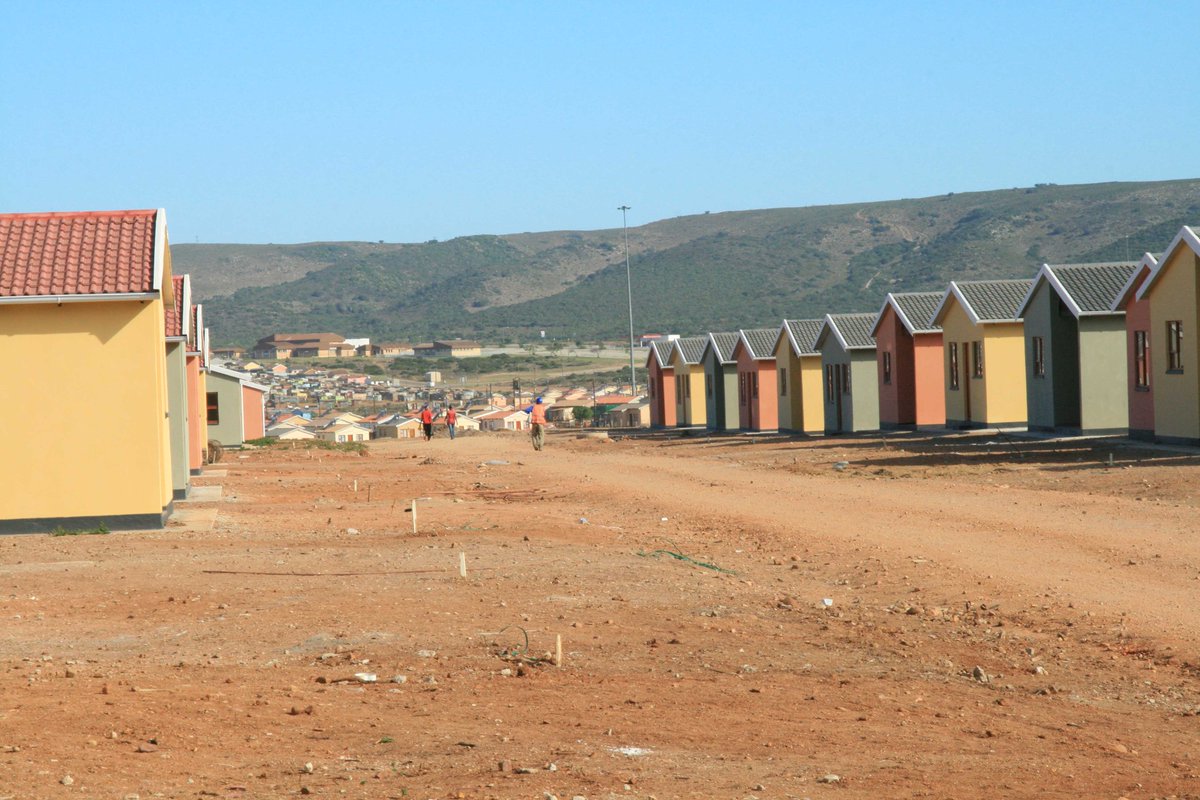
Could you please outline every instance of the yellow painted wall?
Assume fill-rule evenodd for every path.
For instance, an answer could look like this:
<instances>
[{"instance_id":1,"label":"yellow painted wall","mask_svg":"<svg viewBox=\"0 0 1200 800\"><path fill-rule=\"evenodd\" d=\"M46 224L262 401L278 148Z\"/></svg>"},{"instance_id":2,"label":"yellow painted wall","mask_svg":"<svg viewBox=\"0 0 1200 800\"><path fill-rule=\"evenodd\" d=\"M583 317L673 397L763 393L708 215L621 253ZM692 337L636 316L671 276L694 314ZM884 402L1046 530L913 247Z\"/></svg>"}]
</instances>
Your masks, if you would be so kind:
<instances>
[{"instance_id":1,"label":"yellow painted wall","mask_svg":"<svg viewBox=\"0 0 1200 800\"><path fill-rule=\"evenodd\" d=\"M995 323L982 326L984 334L984 378L986 402L985 415L976 419L988 425L1027 424L1027 404L1024 331L1022 322L1009 323Z\"/></svg>"},{"instance_id":2,"label":"yellow painted wall","mask_svg":"<svg viewBox=\"0 0 1200 800\"><path fill-rule=\"evenodd\" d=\"M825 429L823 392L824 392L822 362L820 355L800 357L801 391L804 412L803 417L803 432L808 433L823 433Z\"/></svg>"},{"instance_id":3,"label":"yellow painted wall","mask_svg":"<svg viewBox=\"0 0 1200 800\"><path fill-rule=\"evenodd\" d=\"M674 374L679 381L679 389L675 392L676 426L705 425L707 416L703 364L687 365L677 350L673 350L669 363L674 369Z\"/></svg>"},{"instance_id":4,"label":"yellow painted wall","mask_svg":"<svg viewBox=\"0 0 1200 800\"><path fill-rule=\"evenodd\" d=\"M53 420L54 436L45 436L43 426L8 426L5 435L4 458L0 460L0 519L48 518L161 513L171 500L171 489L163 306L160 300L149 301L0 305L0 363L3 367L3 390L0 394L0 418Z\"/></svg>"},{"instance_id":5,"label":"yellow painted wall","mask_svg":"<svg viewBox=\"0 0 1200 800\"><path fill-rule=\"evenodd\" d=\"M1182 247L1162 265L1160 275L1149 294L1151 325L1150 334L1155 436L1192 439L1200 438L1200 363L1197 326L1198 266L1196 257L1188 247ZM1167 321L1180 320L1183 326L1182 356L1184 368L1182 374L1168 373Z\"/></svg>"}]
</instances>

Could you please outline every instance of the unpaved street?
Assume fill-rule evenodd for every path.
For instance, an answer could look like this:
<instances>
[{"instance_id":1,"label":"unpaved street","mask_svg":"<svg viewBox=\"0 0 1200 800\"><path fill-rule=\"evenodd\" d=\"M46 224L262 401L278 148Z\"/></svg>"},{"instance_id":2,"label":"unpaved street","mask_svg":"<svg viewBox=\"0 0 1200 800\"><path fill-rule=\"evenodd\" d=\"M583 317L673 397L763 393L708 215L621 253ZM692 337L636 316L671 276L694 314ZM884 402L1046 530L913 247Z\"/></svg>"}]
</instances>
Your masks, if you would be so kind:
<instances>
[{"instance_id":1,"label":"unpaved street","mask_svg":"<svg viewBox=\"0 0 1200 800\"><path fill-rule=\"evenodd\" d=\"M1200 797L1200 618L1194 608L1200 582L1199 459L1187 453L970 436L872 439L696 438L587 439L561 432L538 454L517 434L371 443L368 455L285 449L228 454L164 532L0 538L0 666L0 798L271 797L589 798ZM563 665L552 665L556 636L562 636ZM419 497L416 535L407 505Z\"/></svg>"}]
</instances>

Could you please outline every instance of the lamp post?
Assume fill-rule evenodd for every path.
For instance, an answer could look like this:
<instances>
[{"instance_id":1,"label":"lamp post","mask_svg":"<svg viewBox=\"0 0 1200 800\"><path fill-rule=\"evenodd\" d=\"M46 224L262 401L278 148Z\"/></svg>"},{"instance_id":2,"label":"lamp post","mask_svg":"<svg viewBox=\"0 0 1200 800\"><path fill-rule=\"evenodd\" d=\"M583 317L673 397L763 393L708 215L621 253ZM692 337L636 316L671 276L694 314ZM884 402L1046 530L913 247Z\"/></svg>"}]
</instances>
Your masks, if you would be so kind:
<instances>
[{"instance_id":1,"label":"lamp post","mask_svg":"<svg viewBox=\"0 0 1200 800\"><path fill-rule=\"evenodd\" d=\"M627 289L629 320L629 340L630 362L631 392L633 397L637 397L637 389L634 356L634 337L631 280L627 222L627 212L631 208L625 204L617 209L622 210L627 281Z\"/></svg>"}]
</instances>

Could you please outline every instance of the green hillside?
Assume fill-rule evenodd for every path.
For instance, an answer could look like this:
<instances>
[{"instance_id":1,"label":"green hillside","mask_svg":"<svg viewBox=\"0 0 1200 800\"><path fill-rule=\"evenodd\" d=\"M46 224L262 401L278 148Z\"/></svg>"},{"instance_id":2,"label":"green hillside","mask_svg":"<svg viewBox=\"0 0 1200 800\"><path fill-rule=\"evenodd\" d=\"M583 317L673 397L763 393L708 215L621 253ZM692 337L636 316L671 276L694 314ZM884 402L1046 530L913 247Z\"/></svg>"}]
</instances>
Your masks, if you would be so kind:
<instances>
[{"instance_id":1,"label":"green hillside","mask_svg":"<svg viewBox=\"0 0 1200 800\"><path fill-rule=\"evenodd\" d=\"M1162 249L1183 224L1200 221L1200 179L1165 182L1035 187L873 203L706 214L657 222L629 230L636 331L690 332L777 325L781 318L878 309L887 291L941 290L950 279L1030 277L1041 263L1122 259ZM200 297L204 288L242 281L244 288L205 301L216 343L249 344L272 331L329 331L381 340L414 340L460 336L490 340L530 339L543 330L558 339L623 339L628 333L622 230L479 236L415 245L350 243L279 246L189 245L172 247L176 272L192 272ZM245 285L248 280L275 285Z\"/></svg>"}]
</instances>

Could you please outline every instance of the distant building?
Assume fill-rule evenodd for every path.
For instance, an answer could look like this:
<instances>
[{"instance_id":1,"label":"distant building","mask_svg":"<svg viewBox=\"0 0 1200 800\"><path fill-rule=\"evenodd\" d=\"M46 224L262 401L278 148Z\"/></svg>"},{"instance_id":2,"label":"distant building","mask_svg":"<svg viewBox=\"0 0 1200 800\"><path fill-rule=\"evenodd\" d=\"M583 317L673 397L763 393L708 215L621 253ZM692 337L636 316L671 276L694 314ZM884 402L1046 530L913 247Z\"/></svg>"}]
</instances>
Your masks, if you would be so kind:
<instances>
[{"instance_id":1,"label":"distant building","mask_svg":"<svg viewBox=\"0 0 1200 800\"><path fill-rule=\"evenodd\" d=\"M252 349L255 358L265 358L284 359L296 357L309 357L324 358L355 354L355 345L348 343L343 336L332 333L302 333L288 334L273 334L259 340Z\"/></svg>"},{"instance_id":2,"label":"distant building","mask_svg":"<svg viewBox=\"0 0 1200 800\"><path fill-rule=\"evenodd\" d=\"M432 342L413 345L413 354L422 357L454 357L458 358L471 357L477 357L482 355L482 345L478 342L460 339L451 340L436 340Z\"/></svg>"}]
</instances>

